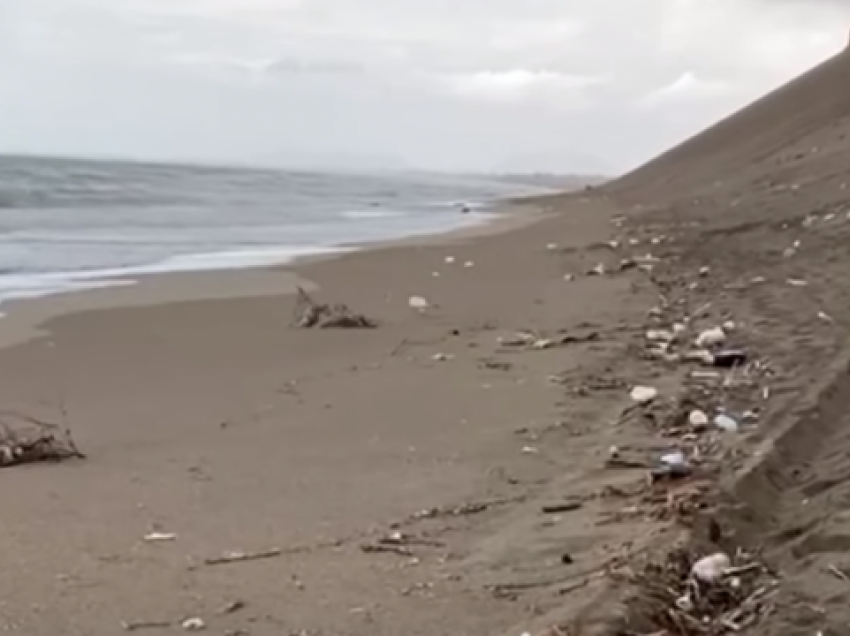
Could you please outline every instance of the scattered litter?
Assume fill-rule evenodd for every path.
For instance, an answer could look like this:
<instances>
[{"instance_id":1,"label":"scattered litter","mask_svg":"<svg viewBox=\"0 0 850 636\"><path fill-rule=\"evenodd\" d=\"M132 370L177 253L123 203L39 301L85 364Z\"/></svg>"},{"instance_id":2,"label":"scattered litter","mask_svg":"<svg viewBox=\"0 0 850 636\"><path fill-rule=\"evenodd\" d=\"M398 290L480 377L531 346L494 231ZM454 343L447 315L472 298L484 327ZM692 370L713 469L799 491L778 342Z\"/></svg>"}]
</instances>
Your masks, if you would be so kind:
<instances>
[{"instance_id":1,"label":"scattered litter","mask_svg":"<svg viewBox=\"0 0 850 636\"><path fill-rule=\"evenodd\" d=\"M538 454L540 450L535 447L530 446L526 446L522 448L522 453L527 454Z\"/></svg>"},{"instance_id":2,"label":"scattered litter","mask_svg":"<svg viewBox=\"0 0 850 636\"><path fill-rule=\"evenodd\" d=\"M808 282L806 280L798 279L789 279L788 278L787 283L788 284L795 287L803 287L808 286Z\"/></svg>"},{"instance_id":3,"label":"scattered litter","mask_svg":"<svg viewBox=\"0 0 850 636\"><path fill-rule=\"evenodd\" d=\"M647 340L654 342L659 342L668 343L672 342L675 338L675 333L671 331L663 330L648 330L646 335Z\"/></svg>"},{"instance_id":4,"label":"scattered litter","mask_svg":"<svg viewBox=\"0 0 850 636\"><path fill-rule=\"evenodd\" d=\"M177 534L171 533L152 532L144 536L144 541L149 542L166 542L173 541L177 539Z\"/></svg>"},{"instance_id":5,"label":"scattered litter","mask_svg":"<svg viewBox=\"0 0 850 636\"><path fill-rule=\"evenodd\" d=\"M732 320L728 320L723 323L722 328L725 333L731 333L737 330L737 324Z\"/></svg>"},{"instance_id":6,"label":"scattered litter","mask_svg":"<svg viewBox=\"0 0 850 636\"><path fill-rule=\"evenodd\" d=\"M195 617L184 620L181 624L182 629L186 631L196 632L205 630L206 626L205 622L201 618Z\"/></svg>"},{"instance_id":7,"label":"scattered litter","mask_svg":"<svg viewBox=\"0 0 850 636\"><path fill-rule=\"evenodd\" d=\"M235 613L244 609L247 605L244 601L240 600L236 600L227 603L218 610L218 614L222 615L226 615Z\"/></svg>"},{"instance_id":8,"label":"scattered litter","mask_svg":"<svg viewBox=\"0 0 850 636\"><path fill-rule=\"evenodd\" d=\"M205 564L211 566L266 559L278 557L283 554L282 549L274 548L269 550L256 552L239 552L241 551L226 552L219 557L208 558L204 560Z\"/></svg>"},{"instance_id":9,"label":"scattered litter","mask_svg":"<svg viewBox=\"0 0 850 636\"><path fill-rule=\"evenodd\" d=\"M647 404L655 399L658 395L658 391L654 387L640 386L635 386L631 391L630 396L632 400L641 404Z\"/></svg>"},{"instance_id":10,"label":"scattered litter","mask_svg":"<svg viewBox=\"0 0 850 636\"><path fill-rule=\"evenodd\" d=\"M705 583L714 583L720 580L731 567L731 561L728 555L724 553L716 553L696 561L691 568L691 574L697 581Z\"/></svg>"},{"instance_id":11,"label":"scattered litter","mask_svg":"<svg viewBox=\"0 0 850 636\"><path fill-rule=\"evenodd\" d=\"M686 465L687 462L683 452L678 450L674 450L661 456L660 461L664 464L671 467L678 467Z\"/></svg>"},{"instance_id":12,"label":"scattered litter","mask_svg":"<svg viewBox=\"0 0 850 636\"><path fill-rule=\"evenodd\" d=\"M472 502L458 506L426 509L415 513L411 515L410 520L432 519L441 517L454 516L465 516L478 514L486 511L496 506L500 506L517 501L517 498L503 498Z\"/></svg>"},{"instance_id":13,"label":"scattered litter","mask_svg":"<svg viewBox=\"0 0 850 636\"><path fill-rule=\"evenodd\" d=\"M723 350L712 355L712 364L717 367L722 368L733 368L741 366L747 362L748 356L746 352L742 350Z\"/></svg>"},{"instance_id":14,"label":"scattered litter","mask_svg":"<svg viewBox=\"0 0 850 636\"><path fill-rule=\"evenodd\" d=\"M575 280L575 276L572 274L565 274L563 278L563 280L567 282L571 282Z\"/></svg>"},{"instance_id":15,"label":"scattered litter","mask_svg":"<svg viewBox=\"0 0 850 636\"><path fill-rule=\"evenodd\" d=\"M411 308L416 310L423 311L429 308L430 304L425 298L418 296L411 296L408 303Z\"/></svg>"},{"instance_id":16,"label":"scattered litter","mask_svg":"<svg viewBox=\"0 0 850 636\"><path fill-rule=\"evenodd\" d=\"M167 621L143 621L133 622L121 621L121 626L123 630L128 632L158 629L166 629L172 627L172 623Z\"/></svg>"},{"instance_id":17,"label":"scattered litter","mask_svg":"<svg viewBox=\"0 0 850 636\"><path fill-rule=\"evenodd\" d=\"M587 275L594 276L601 276L606 273L606 269L603 263L599 263L594 267L590 269L587 273Z\"/></svg>"},{"instance_id":18,"label":"scattered litter","mask_svg":"<svg viewBox=\"0 0 850 636\"><path fill-rule=\"evenodd\" d=\"M453 359L454 357L453 355L444 353L437 353L432 356L432 360L437 361L447 361Z\"/></svg>"},{"instance_id":19,"label":"scattered litter","mask_svg":"<svg viewBox=\"0 0 850 636\"><path fill-rule=\"evenodd\" d=\"M414 557L415 555L411 549L397 544L384 543L379 541L378 543L372 544L362 545L361 550L365 553L369 554L386 553L396 554L405 557Z\"/></svg>"},{"instance_id":20,"label":"scattered litter","mask_svg":"<svg viewBox=\"0 0 850 636\"><path fill-rule=\"evenodd\" d=\"M689 423L694 429L703 428L707 425L709 421L708 417L704 411L698 410L694 410L690 412L688 419Z\"/></svg>"},{"instance_id":21,"label":"scattered litter","mask_svg":"<svg viewBox=\"0 0 850 636\"><path fill-rule=\"evenodd\" d=\"M555 341L548 339L538 339L532 343L531 348L541 350L551 348L556 345Z\"/></svg>"},{"instance_id":22,"label":"scattered litter","mask_svg":"<svg viewBox=\"0 0 850 636\"><path fill-rule=\"evenodd\" d=\"M817 315L819 319L823 321L831 324L835 322L833 318L829 315L822 311L819 311Z\"/></svg>"},{"instance_id":23,"label":"scattered litter","mask_svg":"<svg viewBox=\"0 0 850 636\"><path fill-rule=\"evenodd\" d=\"M556 514L575 511L580 509L583 505L579 500L575 502L570 502L545 506L541 509L544 514Z\"/></svg>"},{"instance_id":24,"label":"scattered litter","mask_svg":"<svg viewBox=\"0 0 850 636\"><path fill-rule=\"evenodd\" d=\"M740 427L738 421L727 415L720 413L714 419L714 423L717 428L727 432L738 432Z\"/></svg>"},{"instance_id":25,"label":"scattered litter","mask_svg":"<svg viewBox=\"0 0 850 636\"><path fill-rule=\"evenodd\" d=\"M547 246L547 250L551 251L555 251L559 249L559 248L558 244L554 243L549 243Z\"/></svg>"},{"instance_id":26,"label":"scattered litter","mask_svg":"<svg viewBox=\"0 0 850 636\"><path fill-rule=\"evenodd\" d=\"M537 350L549 349L554 347L598 341L599 337L599 333L594 331L579 335L564 335L557 338L541 338L530 332L519 332L511 336L501 336L496 340L501 346L513 348L520 347L525 347Z\"/></svg>"},{"instance_id":27,"label":"scattered litter","mask_svg":"<svg viewBox=\"0 0 850 636\"><path fill-rule=\"evenodd\" d=\"M696 340L696 345L701 348L710 348L724 343L726 339L726 334L721 327L716 327L704 331L700 333Z\"/></svg>"},{"instance_id":28,"label":"scattered litter","mask_svg":"<svg viewBox=\"0 0 850 636\"><path fill-rule=\"evenodd\" d=\"M689 374L691 378L696 379L701 379L706 380L711 379L715 379L720 377L720 373L715 371L711 371L695 370Z\"/></svg>"},{"instance_id":29,"label":"scattered litter","mask_svg":"<svg viewBox=\"0 0 850 636\"><path fill-rule=\"evenodd\" d=\"M710 268L706 266L699 268L699 275L703 277L707 276L710 272Z\"/></svg>"},{"instance_id":30,"label":"scattered litter","mask_svg":"<svg viewBox=\"0 0 850 636\"><path fill-rule=\"evenodd\" d=\"M467 261L464 263L464 267L466 268L470 268L474 267L475 263L472 261Z\"/></svg>"},{"instance_id":31,"label":"scattered litter","mask_svg":"<svg viewBox=\"0 0 850 636\"><path fill-rule=\"evenodd\" d=\"M453 256L446 256L445 259L445 263L448 264L453 264L455 261L455 257Z\"/></svg>"}]
</instances>

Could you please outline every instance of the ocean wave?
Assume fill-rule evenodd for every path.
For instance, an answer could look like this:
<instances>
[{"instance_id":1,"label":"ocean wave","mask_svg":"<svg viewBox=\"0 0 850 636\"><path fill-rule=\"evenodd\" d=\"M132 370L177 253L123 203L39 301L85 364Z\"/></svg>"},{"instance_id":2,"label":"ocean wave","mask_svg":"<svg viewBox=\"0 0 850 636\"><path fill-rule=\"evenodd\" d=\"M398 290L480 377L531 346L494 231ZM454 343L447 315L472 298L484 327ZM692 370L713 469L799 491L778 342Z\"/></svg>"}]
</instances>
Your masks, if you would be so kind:
<instances>
[{"instance_id":1,"label":"ocean wave","mask_svg":"<svg viewBox=\"0 0 850 636\"><path fill-rule=\"evenodd\" d=\"M147 265L79 271L64 271L29 273L0 273L0 301L31 299L65 293L136 284L137 278L145 275L247 269L286 264L305 257L339 254L354 251L354 248L315 246L292 246L270 249L239 250L177 255Z\"/></svg>"},{"instance_id":2,"label":"ocean wave","mask_svg":"<svg viewBox=\"0 0 850 636\"><path fill-rule=\"evenodd\" d=\"M401 211L384 208L370 208L368 209L347 210L339 213L338 216L351 220L364 219L399 218L405 215Z\"/></svg>"}]
</instances>

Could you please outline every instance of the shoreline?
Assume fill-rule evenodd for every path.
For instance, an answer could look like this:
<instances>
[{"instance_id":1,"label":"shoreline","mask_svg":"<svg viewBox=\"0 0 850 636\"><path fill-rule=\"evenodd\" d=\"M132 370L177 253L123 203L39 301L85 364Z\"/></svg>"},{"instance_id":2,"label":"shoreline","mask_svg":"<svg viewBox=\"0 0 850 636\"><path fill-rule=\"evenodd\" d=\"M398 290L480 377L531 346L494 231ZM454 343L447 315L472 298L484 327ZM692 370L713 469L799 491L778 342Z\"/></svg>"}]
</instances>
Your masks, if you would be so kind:
<instances>
[{"instance_id":1,"label":"shoreline","mask_svg":"<svg viewBox=\"0 0 850 636\"><path fill-rule=\"evenodd\" d=\"M548 215L529 200L517 204L509 199L493 207L487 218L464 227L366 243L342 243L331 248L339 251L295 257L285 263L268 265L195 271L178 271L98 278L91 281L105 286L57 293L33 298L11 299L2 304L0 318L0 349L50 334L41 328L46 323L70 314L163 304L247 297L257 297L294 293L298 284L312 290L312 283L300 274L312 264L323 261L351 258L373 251L445 245L512 231L538 222Z\"/></svg>"}]
</instances>

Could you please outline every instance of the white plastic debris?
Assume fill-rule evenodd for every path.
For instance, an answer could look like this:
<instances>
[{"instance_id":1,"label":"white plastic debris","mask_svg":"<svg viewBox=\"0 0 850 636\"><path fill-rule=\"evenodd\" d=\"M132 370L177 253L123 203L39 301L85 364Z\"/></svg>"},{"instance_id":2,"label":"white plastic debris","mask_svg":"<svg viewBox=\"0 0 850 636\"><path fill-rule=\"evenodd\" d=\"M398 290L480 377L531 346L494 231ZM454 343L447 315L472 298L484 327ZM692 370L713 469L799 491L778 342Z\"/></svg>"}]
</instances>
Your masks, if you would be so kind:
<instances>
[{"instance_id":1,"label":"white plastic debris","mask_svg":"<svg viewBox=\"0 0 850 636\"><path fill-rule=\"evenodd\" d=\"M472 261L467 261L464 263L464 267L466 268L470 268L474 267L475 263Z\"/></svg>"},{"instance_id":2,"label":"white plastic debris","mask_svg":"<svg viewBox=\"0 0 850 636\"><path fill-rule=\"evenodd\" d=\"M673 326L673 333L678 336L685 332L687 328L685 324L681 323L674 323Z\"/></svg>"},{"instance_id":3,"label":"white plastic debris","mask_svg":"<svg viewBox=\"0 0 850 636\"><path fill-rule=\"evenodd\" d=\"M731 566L731 562L729 556L723 553L717 553L698 560L692 567L691 574L696 580L706 583L713 583L720 580Z\"/></svg>"},{"instance_id":4,"label":"white plastic debris","mask_svg":"<svg viewBox=\"0 0 850 636\"><path fill-rule=\"evenodd\" d=\"M432 277L437 278L439 278L441 274L440 273L440 272L435 271L433 272L432 273Z\"/></svg>"},{"instance_id":5,"label":"white plastic debris","mask_svg":"<svg viewBox=\"0 0 850 636\"><path fill-rule=\"evenodd\" d=\"M721 327L714 327L700 333L696 340L696 345L701 348L705 348L719 345L726 341L726 334Z\"/></svg>"},{"instance_id":6,"label":"white plastic debris","mask_svg":"<svg viewBox=\"0 0 850 636\"><path fill-rule=\"evenodd\" d=\"M682 611L687 613L693 611L694 607L694 603L690 596L686 595L683 595L676 600L676 606Z\"/></svg>"},{"instance_id":7,"label":"white plastic debris","mask_svg":"<svg viewBox=\"0 0 850 636\"><path fill-rule=\"evenodd\" d=\"M833 318L829 315L822 311L819 311L817 315L819 319L825 322L829 323L833 323L835 322Z\"/></svg>"},{"instance_id":8,"label":"white plastic debris","mask_svg":"<svg viewBox=\"0 0 850 636\"><path fill-rule=\"evenodd\" d=\"M557 243L549 243L546 248L550 251L554 251L558 249L559 249L559 247Z\"/></svg>"},{"instance_id":9,"label":"white plastic debris","mask_svg":"<svg viewBox=\"0 0 850 636\"><path fill-rule=\"evenodd\" d=\"M554 340L548 339L537 339L532 344L532 349L542 350L552 348L555 344Z\"/></svg>"},{"instance_id":10,"label":"white plastic debris","mask_svg":"<svg viewBox=\"0 0 850 636\"><path fill-rule=\"evenodd\" d=\"M707 365L713 365L714 361L714 355L708 351L701 349L690 351L684 354L683 359L689 361L698 362Z\"/></svg>"},{"instance_id":11,"label":"white plastic debris","mask_svg":"<svg viewBox=\"0 0 850 636\"><path fill-rule=\"evenodd\" d=\"M806 280L798 279L788 279L787 282L790 285L796 287L804 287L808 285L808 283Z\"/></svg>"},{"instance_id":12,"label":"white plastic debris","mask_svg":"<svg viewBox=\"0 0 850 636\"><path fill-rule=\"evenodd\" d=\"M195 617L184 620L181 624L182 629L186 631L196 632L205 630L206 626L205 622L201 618Z\"/></svg>"},{"instance_id":13,"label":"white plastic debris","mask_svg":"<svg viewBox=\"0 0 850 636\"><path fill-rule=\"evenodd\" d=\"M704 266L699 269L699 275L703 277L707 276L710 272L710 268L708 266Z\"/></svg>"},{"instance_id":14,"label":"white plastic debris","mask_svg":"<svg viewBox=\"0 0 850 636\"><path fill-rule=\"evenodd\" d=\"M588 275L596 275L601 276L606 273L606 269L604 264L600 263L588 271Z\"/></svg>"},{"instance_id":15,"label":"white plastic debris","mask_svg":"<svg viewBox=\"0 0 850 636\"><path fill-rule=\"evenodd\" d=\"M649 330L646 334L647 340L654 342L663 342L668 343L673 341L675 336L673 332L665 330Z\"/></svg>"},{"instance_id":16,"label":"white plastic debris","mask_svg":"<svg viewBox=\"0 0 850 636\"><path fill-rule=\"evenodd\" d=\"M567 282L571 282L574 281L575 277L573 274L565 274L563 278L563 280Z\"/></svg>"},{"instance_id":17,"label":"white plastic debris","mask_svg":"<svg viewBox=\"0 0 850 636\"><path fill-rule=\"evenodd\" d=\"M453 256L449 256L445 257L445 263L448 264L453 264L455 261L455 257Z\"/></svg>"},{"instance_id":18,"label":"white plastic debris","mask_svg":"<svg viewBox=\"0 0 850 636\"><path fill-rule=\"evenodd\" d=\"M737 432L740 427L738 421L728 415L720 413L714 419L714 424L720 429L727 432Z\"/></svg>"},{"instance_id":19,"label":"white plastic debris","mask_svg":"<svg viewBox=\"0 0 850 636\"><path fill-rule=\"evenodd\" d=\"M734 332L737 328L737 324L732 320L728 320L723 323L722 328L726 334Z\"/></svg>"},{"instance_id":20,"label":"white plastic debris","mask_svg":"<svg viewBox=\"0 0 850 636\"><path fill-rule=\"evenodd\" d=\"M660 461L664 464L671 467L680 467L685 466L687 462L683 452L679 450L674 450L661 456Z\"/></svg>"},{"instance_id":21,"label":"white plastic debris","mask_svg":"<svg viewBox=\"0 0 850 636\"><path fill-rule=\"evenodd\" d=\"M531 446L526 446L522 448L522 453L527 454L538 454L539 450L535 447Z\"/></svg>"},{"instance_id":22,"label":"white plastic debris","mask_svg":"<svg viewBox=\"0 0 850 636\"><path fill-rule=\"evenodd\" d=\"M428 301L424 298L419 296L411 296L409 299L409 306L413 309L422 311L427 309L430 305Z\"/></svg>"},{"instance_id":23,"label":"white plastic debris","mask_svg":"<svg viewBox=\"0 0 850 636\"><path fill-rule=\"evenodd\" d=\"M453 359L454 356L450 354L442 353L437 353L432 356L432 360L439 361L447 361Z\"/></svg>"},{"instance_id":24,"label":"white plastic debris","mask_svg":"<svg viewBox=\"0 0 850 636\"><path fill-rule=\"evenodd\" d=\"M709 420L705 412L697 409L690 412L688 420L690 425L694 427L703 427L707 425Z\"/></svg>"},{"instance_id":25,"label":"white plastic debris","mask_svg":"<svg viewBox=\"0 0 850 636\"><path fill-rule=\"evenodd\" d=\"M613 444L610 448L609 446L608 453L610 458L615 459L619 457L620 455L620 450L618 446L614 445Z\"/></svg>"},{"instance_id":26,"label":"white plastic debris","mask_svg":"<svg viewBox=\"0 0 850 636\"><path fill-rule=\"evenodd\" d=\"M654 400L658 395L657 389L653 387L641 386L635 386L631 391L630 396L632 400L641 404L646 404Z\"/></svg>"},{"instance_id":27,"label":"white plastic debris","mask_svg":"<svg viewBox=\"0 0 850 636\"><path fill-rule=\"evenodd\" d=\"M164 542L173 541L177 539L177 535L173 533L152 532L144 536L144 541L149 542Z\"/></svg>"},{"instance_id":28,"label":"white plastic debris","mask_svg":"<svg viewBox=\"0 0 850 636\"><path fill-rule=\"evenodd\" d=\"M616 240L608 241L608 245L610 248L615 250L619 248L620 244L620 242Z\"/></svg>"}]
</instances>

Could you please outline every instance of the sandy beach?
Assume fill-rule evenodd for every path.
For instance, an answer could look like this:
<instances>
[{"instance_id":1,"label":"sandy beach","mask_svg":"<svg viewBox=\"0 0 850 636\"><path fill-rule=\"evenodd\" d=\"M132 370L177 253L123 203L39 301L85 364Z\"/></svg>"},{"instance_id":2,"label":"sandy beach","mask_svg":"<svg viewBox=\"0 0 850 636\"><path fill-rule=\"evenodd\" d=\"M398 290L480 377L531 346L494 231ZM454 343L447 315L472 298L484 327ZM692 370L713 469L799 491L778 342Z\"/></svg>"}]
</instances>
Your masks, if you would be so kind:
<instances>
[{"instance_id":1,"label":"sandy beach","mask_svg":"<svg viewBox=\"0 0 850 636\"><path fill-rule=\"evenodd\" d=\"M590 267L582 248L607 238L610 225L606 209L577 202L574 217L556 219L527 210L514 212L528 217L457 235L398 245L299 266L293 271L259 271L151 277L138 286L56 297L11 307L0 367L8 408L51 418L64 404L75 439L88 456L83 462L10 468L4 483L14 503L5 550L17 573L7 579L4 622L21 633L115 633L123 623L173 622L197 615L220 633L444 633L493 633L528 614L486 591L519 556L508 537L531 530L519 505L572 467L572 461L535 441L541 436L561 437L562 385L552 377L604 354L613 346L598 328L620 318L627 280L584 279L568 283L563 275ZM294 283L309 284L318 298L343 302L381 322L374 331L290 329ZM524 330L550 336L601 334L598 341L528 354L501 347L498 340ZM410 556L364 553L362 547L391 532L396 525L428 540ZM262 551L277 548L285 554L267 561L210 567L203 560L230 551ZM419 511L482 504L486 511L417 520ZM548 548L533 561L557 568L561 550ZM434 307L420 313L407 306L411 295L425 296ZM173 541L146 544L143 537L155 531L177 534ZM243 611L218 616L217 610L236 600L247 604ZM11 345L13 339L39 334L32 340Z\"/></svg>"},{"instance_id":2,"label":"sandy beach","mask_svg":"<svg viewBox=\"0 0 850 636\"><path fill-rule=\"evenodd\" d=\"M0 628L32 636L178 633L196 627L214 634L334 636L427 635L584 636L748 633L781 636L845 633L850 617L845 600L850 571L846 512L848 359L847 245L850 240L850 99L826 86L850 66L846 53L797 83L623 179L590 191L545 198L511 209L511 220L460 234L409 241L281 269L149 277L136 286L17 303L1 323L0 380L5 408L67 423L86 459L3 469L5 575L0 583ZM318 301L344 304L378 322L376 329L296 329L291 324L295 285L304 285ZM687 581L695 559L720 552L730 556L725 581L694 595ZM723 347L743 356L732 368L687 357L703 332L720 328ZM681 451L687 473L658 473L670 451ZM653 397L636 404L633 388L651 388ZM424 311L409 306L413 296L428 300ZM236 553L263 558L228 562Z\"/></svg>"}]
</instances>

